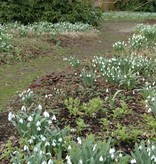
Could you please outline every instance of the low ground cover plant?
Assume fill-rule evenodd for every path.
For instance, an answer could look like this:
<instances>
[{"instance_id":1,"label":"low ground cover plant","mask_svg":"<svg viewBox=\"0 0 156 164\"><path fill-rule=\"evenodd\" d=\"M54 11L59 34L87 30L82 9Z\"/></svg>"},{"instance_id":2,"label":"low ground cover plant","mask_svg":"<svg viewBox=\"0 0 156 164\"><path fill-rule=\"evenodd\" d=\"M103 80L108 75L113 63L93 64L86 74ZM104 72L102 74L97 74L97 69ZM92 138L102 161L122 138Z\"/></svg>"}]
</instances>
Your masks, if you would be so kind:
<instances>
[{"instance_id":1,"label":"low ground cover plant","mask_svg":"<svg viewBox=\"0 0 156 164\"><path fill-rule=\"evenodd\" d=\"M21 163L27 163L56 164L60 163L75 164L122 164L140 164L149 163L154 164L156 161L156 147L155 143L156 123L156 85L155 81L156 73L156 60L155 56L141 53L146 47L142 45L154 44L154 39L144 37L144 31L138 29L138 35L133 35L128 43L122 42L115 44L114 48L116 48L118 55L113 57L104 57L96 56L90 60L82 61L73 56L69 58L70 67L61 72L49 74L32 82L28 89L19 94L17 98L9 105L11 110L8 115L8 121L12 123L13 127L17 132L15 140L9 139L0 158L0 162ZM49 25L42 24L44 30L49 29ZM27 33L23 32L20 37L26 37ZM129 53L123 54L124 49ZM129 51L126 49L133 48Z\"/></svg>"},{"instance_id":2,"label":"low ground cover plant","mask_svg":"<svg viewBox=\"0 0 156 164\"><path fill-rule=\"evenodd\" d=\"M14 23L9 23L1 25L0 26L0 41L1 45L0 50L0 64L7 63L15 61L21 61L19 62L31 60L30 59L38 57L37 52L38 50L43 51L44 54L46 49L46 51L47 51L51 50L54 46L52 47L50 43L52 43L57 46L61 45L61 43L58 37L62 34L69 33L75 33L79 32L81 33L85 32L94 31L95 33L99 32L91 25L78 22L76 23L63 22L55 23L43 22L26 25L16 22ZM32 40L34 45L33 44L31 49L25 49L28 47L22 47L25 45L21 45L26 41L23 40ZM36 46L36 42L40 42L42 46L36 47ZM20 41L21 43L18 42Z\"/></svg>"}]
</instances>

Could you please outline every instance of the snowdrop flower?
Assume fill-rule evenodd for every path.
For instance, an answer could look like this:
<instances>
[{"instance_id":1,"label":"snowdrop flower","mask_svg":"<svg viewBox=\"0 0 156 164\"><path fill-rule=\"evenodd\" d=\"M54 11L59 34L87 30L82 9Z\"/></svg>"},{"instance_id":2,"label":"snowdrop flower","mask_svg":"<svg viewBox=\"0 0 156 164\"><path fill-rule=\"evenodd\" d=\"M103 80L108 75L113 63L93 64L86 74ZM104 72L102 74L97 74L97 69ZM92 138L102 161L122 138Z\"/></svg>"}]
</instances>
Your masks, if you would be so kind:
<instances>
[{"instance_id":1,"label":"snowdrop flower","mask_svg":"<svg viewBox=\"0 0 156 164\"><path fill-rule=\"evenodd\" d=\"M52 122L51 120L48 120L48 123L49 125L53 123Z\"/></svg>"},{"instance_id":2,"label":"snowdrop flower","mask_svg":"<svg viewBox=\"0 0 156 164\"><path fill-rule=\"evenodd\" d=\"M19 123L23 124L23 120L22 117L19 121Z\"/></svg>"},{"instance_id":3,"label":"snowdrop flower","mask_svg":"<svg viewBox=\"0 0 156 164\"><path fill-rule=\"evenodd\" d=\"M53 161L50 159L48 162L48 164L53 164Z\"/></svg>"},{"instance_id":4,"label":"snowdrop flower","mask_svg":"<svg viewBox=\"0 0 156 164\"><path fill-rule=\"evenodd\" d=\"M140 144L139 149L142 150L142 146Z\"/></svg>"},{"instance_id":5,"label":"snowdrop flower","mask_svg":"<svg viewBox=\"0 0 156 164\"><path fill-rule=\"evenodd\" d=\"M47 164L47 162L45 161L43 161L42 164Z\"/></svg>"},{"instance_id":6,"label":"snowdrop flower","mask_svg":"<svg viewBox=\"0 0 156 164\"><path fill-rule=\"evenodd\" d=\"M8 121L13 121L11 120L16 117L15 116L12 112L9 112L8 117Z\"/></svg>"},{"instance_id":7,"label":"snowdrop flower","mask_svg":"<svg viewBox=\"0 0 156 164\"><path fill-rule=\"evenodd\" d=\"M45 143L45 147L48 146L50 146L50 144L51 143L47 142Z\"/></svg>"},{"instance_id":8,"label":"snowdrop flower","mask_svg":"<svg viewBox=\"0 0 156 164\"><path fill-rule=\"evenodd\" d=\"M99 161L103 162L102 161L104 160L102 156L100 156Z\"/></svg>"},{"instance_id":9,"label":"snowdrop flower","mask_svg":"<svg viewBox=\"0 0 156 164\"><path fill-rule=\"evenodd\" d=\"M74 130L73 128L69 131L74 132L75 132L75 128Z\"/></svg>"},{"instance_id":10,"label":"snowdrop flower","mask_svg":"<svg viewBox=\"0 0 156 164\"><path fill-rule=\"evenodd\" d=\"M27 107L23 106L22 105L21 110L26 112L26 108Z\"/></svg>"},{"instance_id":11,"label":"snowdrop flower","mask_svg":"<svg viewBox=\"0 0 156 164\"><path fill-rule=\"evenodd\" d=\"M136 162L135 158L134 160L133 158L130 162L131 164L135 164Z\"/></svg>"},{"instance_id":12,"label":"snowdrop flower","mask_svg":"<svg viewBox=\"0 0 156 164\"><path fill-rule=\"evenodd\" d=\"M32 138L31 140L30 138L28 141L29 144L32 144L33 142Z\"/></svg>"},{"instance_id":13,"label":"snowdrop flower","mask_svg":"<svg viewBox=\"0 0 156 164\"><path fill-rule=\"evenodd\" d=\"M41 131L41 128L39 127L37 127L37 131Z\"/></svg>"},{"instance_id":14,"label":"snowdrop flower","mask_svg":"<svg viewBox=\"0 0 156 164\"><path fill-rule=\"evenodd\" d=\"M44 117L49 117L49 113L46 111L43 113Z\"/></svg>"},{"instance_id":15,"label":"snowdrop flower","mask_svg":"<svg viewBox=\"0 0 156 164\"><path fill-rule=\"evenodd\" d=\"M109 150L109 154L114 154L115 153L115 149L113 148Z\"/></svg>"},{"instance_id":16,"label":"snowdrop flower","mask_svg":"<svg viewBox=\"0 0 156 164\"><path fill-rule=\"evenodd\" d=\"M61 142L62 142L62 138L59 138L58 141Z\"/></svg>"},{"instance_id":17,"label":"snowdrop flower","mask_svg":"<svg viewBox=\"0 0 156 164\"><path fill-rule=\"evenodd\" d=\"M154 155L151 157L151 161L152 159L155 163L156 161L156 157Z\"/></svg>"},{"instance_id":18,"label":"snowdrop flower","mask_svg":"<svg viewBox=\"0 0 156 164\"><path fill-rule=\"evenodd\" d=\"M42 110L42 107L40 103L38 106L39 111L40 110Z\"/></svg>"},{"instance_id":19,"label":"snowdrop flower","mask_svg":"<svg viewBox=\"0 0 156 164\"><path fill-rule=\"evenodd\" d=\"M68 150L71 150L71 145L69 145L68 148Z\"/></svg>"},{"instance_id":20,"label":"snowdrop flower","mask_svg":"<svg viewBox=\"0 0 156 164\"><path fill-rule=\"evenodd\" d=\"M113 154L111 154L111 158L114 159L115 155Z\"/></svg>"},{"instance_id":21,"label":"snowdrop flower","mask_svg":"<svg viewBox=\"0 0 156 164\"><path fill-rule=\"evenodd\" d=\"M40 135L41 141L46 141L46 138L42 135Z\"/></svg>"},{"instance_id":22,"label":"snowdrop flower","mask_svg":"<svg viewBox=\"0 0 156 164\"><path fill-rule=\"evenodd\" d=\"M42 156L43 155L43 151L40 150L39 155Z\"/></svg>"},{"instance_id":23,"label":"snowdrop flower","mask_svg":"<svg viewBox=\"0 0 156 164\"><path fill-rule=\"evenodd\" d=\"M151 113L152 111L152 109L150 107L147 112L147 113Z\"/></svg>"},{"instance_id":24,"label":"snowdrop flower","mask_svg":"<svg viewBox=\"0 0 156 164\"><path fill-rule=\"evenodd\" d=\"M153 144L151 148L153 151L155 148L155 146Z\"/></svg>"},{"instance_id":25,"label":"snowdrop flower","mask_svg":"<svg viewBox=\"0 0 156 164\"><path fill-rule=\"evenodd\" d=\"M33 150L34 152L38 152L38 148L36 146Z\"/></svg>"},{"instance_id":26,"label":"snowdrop flower","mask_svg":"<svg viewBox=\"0 0 156 164\"><path fill-rule=\"evenodd\" d=\"M56 144L56 140L53 140L52 142L52 146L54 146L55 148Z\"/></svg>"},{"instance_id":27,"label":"snowdrop flower","mask_svg":"<svg viewBox=\"0 0 156 164\"><path fill-rule=\"evenodd\" d=\"M53 122L54 121L56 121L56 116L54 114L52 117Z\"/></svg>"},{"instance_id":28,"label":"snowdrop flower","mask_svg":"<svg viewBox=\"0 0 156 164\"><path fill-rule=\"evenodd\" d=\"M97 144L95 144L93 148L93 151L95 151Z\"/></svg>"},{"instance_id":29,"label":"snowdrop flower","mask_svg":"<svg viewBox=\"0 0 156 164\"><path fill-rule=\"evenodd\" d=\"M83 161L81 160L79 160L78 164L83 164Z\"/></svg>"},{"instance_id":30,"label":"snowdrop flower","mask_svg":"<svg viewBox=\"0 0 156 164\"><path fill-rule=\"evenodd\" d=\"M33 117L31 116L29 116L28 119L29 122L32 122L33 121Z\"/></svg>"},{"instance_id":31,"label":"snowdrop flower","mask_svg":"<svg viewBox=\"0 0 156 164\"><path fill-rule=\"evenodd\" d=\"M122 157L123 156L121 152L119 155L119 157Z\"/></svg>"},{"instance_id":32,"label":"snowdrop flower","mask_svg":"<svg viewBox=\"0 0 156 164\"><path fill-rule=\"evenodd\" d=\"M29 149L27 145L24 145L24 151L28 151Z\"/></svg>"},{"instance_id":33,"label":"snowdrop flower","mask_svg":"<svg viewBox=\"0 0 156 164\"><path fill-rule=\"evenodd\" d=\"M82 144L81 138L79 137L77 137L78 144Z\"/></svg>"},{"instance_id":34,"label":"snowdrop flower","mask_svg":"<svg viewBox=\"0 0 156 164\"><path fill-rule=\"evenodd\" d=\"M70 156L66 155L68 156L66 156L67 164L72 164L70 157Z\"/></svg>"},{"instance_id":35,"label":"snowdrop flower","mask_svg":"<svg viewBox=\"0 0 156 164\"><path fill-rule=\"evenodd\" d=\"M41 126L41 125L40 121L37 121L36 125L37 127Z\"/></svg>"}]
</instances>

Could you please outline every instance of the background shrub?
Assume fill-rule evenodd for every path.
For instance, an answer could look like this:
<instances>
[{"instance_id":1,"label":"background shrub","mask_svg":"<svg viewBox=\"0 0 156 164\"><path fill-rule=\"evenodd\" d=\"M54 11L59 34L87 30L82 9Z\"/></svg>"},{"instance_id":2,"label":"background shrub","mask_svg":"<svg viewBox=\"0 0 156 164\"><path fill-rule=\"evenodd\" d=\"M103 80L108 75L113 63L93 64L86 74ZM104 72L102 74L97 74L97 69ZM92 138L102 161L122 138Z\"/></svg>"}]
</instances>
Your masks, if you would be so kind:
<instances>
[{"instance_id":1,"label":"background shrub","mask_svg":"<svg viewBox=\"0 0 156 164\"><path fill-rule=\"evenodd\" d=\"M72 23L79 22L86 23L94 25L98 25L101 15L101 11L95 8L92 0L85 0L87 1L81 0L1 0L0 3L0 23L10 22L19 21L22 23L26 24L35 22L46 21L50 22L55 23L62 21L68 21Z\"/></svg>"},{"instance_id":2,"label":"background shrub","mask_svg":"<svg viewBox=\"0 0 156 164\"><path fill-rule=\"evenodd\" d=\"M132 0L134 1L130 0L119 0L118 2L117 0L116 7L118 10L124 10L139 11L143 11L152 12L156 12L156 0Z\"/></svg>"}]
</instances>

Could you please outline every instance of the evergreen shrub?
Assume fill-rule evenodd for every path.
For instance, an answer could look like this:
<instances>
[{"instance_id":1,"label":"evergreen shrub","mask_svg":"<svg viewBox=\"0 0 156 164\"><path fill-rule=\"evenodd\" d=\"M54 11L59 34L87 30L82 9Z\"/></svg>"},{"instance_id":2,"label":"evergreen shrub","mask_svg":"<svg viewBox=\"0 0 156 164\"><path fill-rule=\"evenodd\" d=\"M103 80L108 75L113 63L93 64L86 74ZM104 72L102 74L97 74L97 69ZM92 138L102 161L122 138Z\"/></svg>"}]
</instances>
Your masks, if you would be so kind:
<instances>
[{"instance_id":1,"label":"evergreen shrub","mask_svg":"<svg viewBox=\"0 0 156 164\"><path fill-rule=\"evenodd\" d=\"M92 25L97 26L100 20L102 14L100 10L94 7L94 2L91 0L39 0L1 0L0 3L0 23L10 22L14 22L17 21L26 24L37 22L45 21L55 23L59 22L66 21L73 23L78 22L87 23Z\"/></svg>"}]
</instances>

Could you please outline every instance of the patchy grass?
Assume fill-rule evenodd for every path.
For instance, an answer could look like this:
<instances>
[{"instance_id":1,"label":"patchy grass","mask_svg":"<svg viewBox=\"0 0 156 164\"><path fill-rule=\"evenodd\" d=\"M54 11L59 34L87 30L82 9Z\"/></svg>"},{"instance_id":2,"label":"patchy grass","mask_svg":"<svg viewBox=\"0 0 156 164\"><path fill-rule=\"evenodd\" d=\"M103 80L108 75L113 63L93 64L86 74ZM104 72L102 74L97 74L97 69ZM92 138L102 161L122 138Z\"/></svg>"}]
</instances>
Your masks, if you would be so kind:
<instances>
[{"instance_id":1,"label":"patchy grass","mask_svg":"<svg viewBox=\"0 0 156 164\"><path fill-rule=\"evenodd\" d=\"M38 77L43 76L43 75L52 71L58 71L62 69L66 66L65 61L63 64L62 60L62 57L60 57L58 56L57 58L48 56L49 57L42 57L38 59L33 60L26 63L24 63L22 62L15 65L4 65L0 67L0 103L0 109L4 109L4 108L9 101L13 98L13 95L15 95L16 91L20 91L28 87L28 86L30 82Z\"/></svg>"}]
</instances>

